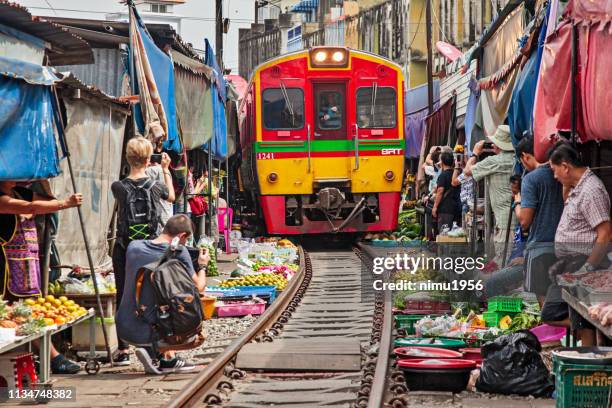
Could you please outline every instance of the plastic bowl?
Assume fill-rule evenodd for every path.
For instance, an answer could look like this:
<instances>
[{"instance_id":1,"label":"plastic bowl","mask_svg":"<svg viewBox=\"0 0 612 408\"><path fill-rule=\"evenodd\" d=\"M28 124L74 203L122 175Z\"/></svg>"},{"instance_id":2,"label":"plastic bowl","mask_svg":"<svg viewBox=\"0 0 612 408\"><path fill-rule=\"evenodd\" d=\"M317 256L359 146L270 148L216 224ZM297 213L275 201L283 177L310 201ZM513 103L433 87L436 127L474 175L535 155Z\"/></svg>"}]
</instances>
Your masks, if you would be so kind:
<instances>
[{"instance_id":1,"label":"plastic bowl","mask_svg":"<svg viewBox=\"0 0 612 408\"><path fill-rule=\"evenodd\" d=\"M461 348L463 349L459 349L459 352L463 353L463 359L476 361L477 364L481 364L483 359L481 353L481 349L479 348Z\"/></svg>"},{"instance_id":2,"label":"plastic bowl","mask_svg":"<svg viewBox=\"0 0 612 408\"><path fill-rule=\"evenodd\" d=\"M466 342L462 340L448 339L420 338L403 338L395 340L394 345L396 347L415 347L413 346L421 347L428 347L441 348L453 350L457 351L458 350L466 347Z\"/></svg>"},{"instance_id":3,"label":"plastic bowl","mask_svg":"<svg viewBox=\"0 0 612 408\"><path fill-rule=\"evenodd\" d=\"M463 357L462 353L446 349L433 347L422 347L416 346L414 347L400 347L395 349L394 352L398 360L403 359L407 360L416 359L432 359L430 358L439 359L459 359Z\"/></svg>"},{"instance_id":4,"label":"plastic bowl","mask_svg":"<svg viewBox=\"0 0 612 408\"><path fill-rule=\"evenodd\" d=\"M538 339L541 343L558 341L562 339L566 334L566 327L558 327L552 326L545 324L543 324L534 328L530 329L530 332L534 334Z\"/></svg>"},{"instance_id":5,"label":"plastic bowl","mask_svg":"<svg viewBox=\"0 0 612 408\"><path fill-rule=\"evenodd\" d=\"M457 359L412 359L408 360L399 360L397 364L399 369L403 372L407 387L412 391L444 391L458 393L466 389L470 376L471 371L476 367L476 362L471 360Z\"/></svg>"}]
</instances>

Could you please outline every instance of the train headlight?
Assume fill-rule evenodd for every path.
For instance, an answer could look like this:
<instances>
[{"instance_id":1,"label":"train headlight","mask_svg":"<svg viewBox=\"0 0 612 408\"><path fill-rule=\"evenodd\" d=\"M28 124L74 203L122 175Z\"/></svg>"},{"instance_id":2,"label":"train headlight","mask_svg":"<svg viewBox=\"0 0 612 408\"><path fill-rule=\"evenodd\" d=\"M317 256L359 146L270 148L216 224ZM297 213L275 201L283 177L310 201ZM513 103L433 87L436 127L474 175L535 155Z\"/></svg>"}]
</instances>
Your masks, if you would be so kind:
<instances>
[{"instance_id":1,"label":"train headlight","mask_svg":"<svg viewBox=\"0 0 612 408\"><path fill-rule=\"evenodd\" d=\"M348 49L341 47L314 47L309 52L310 63L313 67L320 68L344 68L348 66L349 60L349 53Z\"/></svg>"},{"instance_id":2,"label":"train headlight","mask_svg":"<svg viewBox=\"0 0 612 408\"><path fill-rule=\"evenodd\" d=\"M332 56L332 59L333 61L338 63L343 61L345 57L345 55L343 52L339 51L335 51Z\"/></svg>"},{"instance_id":3,"label":"train headlight","mask_svg":"<svg viewBox=\"0 0 612 408\"><path fill-rule=\"evenodd\" d=\"M323 63L327 58L327 53L324 51L319 51L315 53L314 58L315 62L319 63Z\"/></svg>"},{"instance_id":4,"label":"train headlight","mask_svg":"<svg viewBox=\"0 0 612 408\"><path fill-rule=\"evenodd\" d=\"M385 174L384 176L387 181L391 181L394 180L395 176L394 172L390 170L388 170Z\"/></svg>"},{"instance_id":5,"label":"train headlight","mask_svg":"<svg viewBox=\"0 0 612 408\"><path fill-rule=\"evenodd\" d=\"M275 183L278 179L278 174L273 172L267 176L267 178L268 182L273 183Z\"/></svg>"}]
</instances>

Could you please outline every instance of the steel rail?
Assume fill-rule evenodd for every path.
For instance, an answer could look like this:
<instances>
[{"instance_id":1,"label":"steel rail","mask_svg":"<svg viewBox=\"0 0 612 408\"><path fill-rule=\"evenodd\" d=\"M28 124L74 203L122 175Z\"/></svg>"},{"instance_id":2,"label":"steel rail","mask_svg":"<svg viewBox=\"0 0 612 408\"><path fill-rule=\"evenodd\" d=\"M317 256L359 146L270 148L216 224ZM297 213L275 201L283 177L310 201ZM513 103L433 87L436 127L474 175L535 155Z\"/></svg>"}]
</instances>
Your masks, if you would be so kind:
<instances>
[{"instance_id":1,"label":"steel rail","mask_svg":"<svg viewBox=\"0 0 612 408\"><path fill-rule=\"evenodd\" d=\"M370 386L367 407L383 407L385 403L385 396L387 395L388 383L389 360L391 353L393 325L392 316L392 296L390 290L385 290L383 296L383 304L382 325L380 333L379 349L373 378ZM373 251L371 247L362 244L358 244L359 250L363 252L368 258L373 259L377 256ZM387 281L390 279L389 272L386 272L382 277Z\"/></svg>"},{"instance_id":2,"label":"steel rail","mask_svg":"<svg viewBox=\"0 0 612 408\"><path fill-rule=\"evenodd\" d=\"M306 259L305 253L300 245L299 250L299 270L283 291L267 310L239 337L235 340L189 383L179 392L167 406L169 408L190 407L203 402L223 381L226 365L230 363L244 345L250 342L270 328L274 324L291 302L302 285L306 276L306 269L310 267L310 261Z\"/></svg>"}]
</instances>

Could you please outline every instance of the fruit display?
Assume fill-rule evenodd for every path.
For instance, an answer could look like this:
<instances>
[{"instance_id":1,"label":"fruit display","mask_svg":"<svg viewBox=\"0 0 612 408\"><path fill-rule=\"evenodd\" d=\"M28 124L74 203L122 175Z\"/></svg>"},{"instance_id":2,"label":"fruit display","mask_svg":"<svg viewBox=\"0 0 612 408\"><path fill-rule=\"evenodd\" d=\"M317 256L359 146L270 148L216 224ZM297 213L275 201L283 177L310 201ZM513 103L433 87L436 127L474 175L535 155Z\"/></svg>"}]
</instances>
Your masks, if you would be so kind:
<instances>
[{"instance_id":1,"label":"fruit display","mask_svg":"<svg viewBox=\"0 0 612 408\"><path fill-rule=\"evenodd\" d=\"M223 288L230 288L240 286L276 286L278 290L283 290L286 286L289 280L280 274L270 273L262 273L255 275L248 275L235 279L228 279L221 282L219 286Z\"/></svg>"},{"instance_id":2,"label":"fruit display","mask_svg":"<svg viewBox=\"0 0 612 408\"><path fill-rule=\"evenodd\" d=\"M62 296L56 299L54 295L49 295L44 298L30 298L16 302L10 305L5 301L0 298L0 328L7 329L14 329L14 335L19 336L27 336L35 334L39 332L48 326L65 324L87 314L87 310L81 307L73 301L64 296Z\"/></svg>"},{"instance_id":3,"label":"fruit display","mask_svg":"<svg viewBox=\"0 0 612 408\"><path fill-rule=\"evenodd\" d=\"M74 274L74 275L63 278L54 282L50 282L48 286L48 294L55 296L75 294L94 294L95 292L93 281L89 275ZM101 294L116 293L116 288L113 273L105 275L96 273L98 289Z\"/></svg>"},{"instance_id":4,"label":"fruit display","mask_svg":"<svg viewBox=\"0 0 612 408\"><path fill-rule=\"evenodd\" d=\"M55 324L60 325L70 322L88 313L87 310L65 296L61 296L58 298L52 295L48 295L44 298L41 297L36 299L30 298L25 300L25 305L29 306L30 309L34 318L42 318L48 326Z\"/></svg>"},{"instance_id":5,"label":"fruit display","mask_svg":"<svg viewBox=\"0 0 612 408\"><path fill-rule=\"evenodd\" d=\"M282 239L277 242L277 246L285 248L296 248L296 247L290 240L286 239Z\"/></svg>"}]
</instances>

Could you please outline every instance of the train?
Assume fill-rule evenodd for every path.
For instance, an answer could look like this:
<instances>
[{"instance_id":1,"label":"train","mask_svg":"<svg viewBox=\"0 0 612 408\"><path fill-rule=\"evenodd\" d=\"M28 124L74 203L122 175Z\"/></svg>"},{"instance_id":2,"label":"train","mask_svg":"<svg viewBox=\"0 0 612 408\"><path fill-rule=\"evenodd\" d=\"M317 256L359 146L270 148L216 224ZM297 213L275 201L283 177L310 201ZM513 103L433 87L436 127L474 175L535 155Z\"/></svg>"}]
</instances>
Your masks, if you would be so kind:
<instances>
[{"instance_id":1,"label":"train","mask_svg":"<svg viewBox=\"0 0 612 408\"><path fill-rule=\"evenodd\" d=\"M257 211L257 216L268 234L275 235L359 233L392 230L396 228L404 173L404 76L400 66L378 55L342 47L324 46L298 51L269 60L254 69L245 95L239 109L240 189Z\"/></svg>"}]
</instances>

